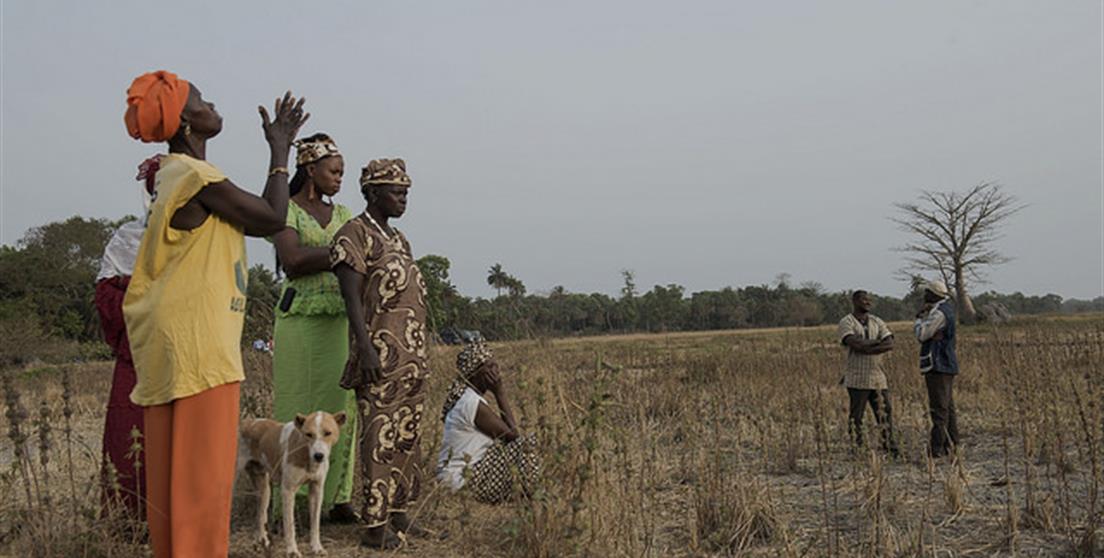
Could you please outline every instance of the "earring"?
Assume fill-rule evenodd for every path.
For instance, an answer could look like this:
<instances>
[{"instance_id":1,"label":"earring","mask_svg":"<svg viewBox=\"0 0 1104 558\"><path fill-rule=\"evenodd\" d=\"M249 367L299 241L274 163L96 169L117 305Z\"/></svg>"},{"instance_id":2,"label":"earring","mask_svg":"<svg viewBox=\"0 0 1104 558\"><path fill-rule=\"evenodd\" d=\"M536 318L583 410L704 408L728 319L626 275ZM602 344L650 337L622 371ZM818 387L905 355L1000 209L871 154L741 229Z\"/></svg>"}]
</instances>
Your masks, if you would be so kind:
<instances>
[{"instance_id":1,"label":"earring","mask_svg":"<svg viewBox=\"0 0 1104 558\"><path fill-rule=\"evenodd\" d=\"M191 135L191 132L190 123L186 122L184 124L184 134L186 137Z\"/></svg>"}]
</instances>

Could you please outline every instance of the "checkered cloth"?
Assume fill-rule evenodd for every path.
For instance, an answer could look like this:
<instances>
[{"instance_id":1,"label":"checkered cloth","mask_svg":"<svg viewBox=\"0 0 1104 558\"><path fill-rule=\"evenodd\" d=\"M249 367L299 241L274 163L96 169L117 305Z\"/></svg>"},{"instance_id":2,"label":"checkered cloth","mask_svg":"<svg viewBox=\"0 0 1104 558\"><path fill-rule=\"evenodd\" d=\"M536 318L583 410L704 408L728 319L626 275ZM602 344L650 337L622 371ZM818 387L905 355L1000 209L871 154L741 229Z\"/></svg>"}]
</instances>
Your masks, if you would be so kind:
<instances>
[{"instance_id":1,"label":"checkered cloth","mask_svg":"<svg viewBox=\"0 0 1104 558\"><path fill-rule=\"evenodd\" d=\"M856 389L862 389L883 390L888 389L888 381L882 365L882 355L867 355L848 350L844 376L845 387ZM866 325L861 322L852 314L848 314L839 322L837 336L841 343L848 335L855 335L864 340L882 340L893 335L883 320L869 313Z\"/></svg>"},{"instance_id":2,"label":"checkered cloth","mask_svg":"<svg viewBox=\"0 0 1104 558\"><path fill-rule=\"evenodd\" d=\"M536 439L534 434L529 434L508 443L495 443L478 462L471 467L471 475L466 485L472 489L477 500L484 503L497 504L508 500L514 492L514 483L516 478L523 493L530 493L535 486L540 470L540 459L536 449Z\"/></svg>"}]
</instances>

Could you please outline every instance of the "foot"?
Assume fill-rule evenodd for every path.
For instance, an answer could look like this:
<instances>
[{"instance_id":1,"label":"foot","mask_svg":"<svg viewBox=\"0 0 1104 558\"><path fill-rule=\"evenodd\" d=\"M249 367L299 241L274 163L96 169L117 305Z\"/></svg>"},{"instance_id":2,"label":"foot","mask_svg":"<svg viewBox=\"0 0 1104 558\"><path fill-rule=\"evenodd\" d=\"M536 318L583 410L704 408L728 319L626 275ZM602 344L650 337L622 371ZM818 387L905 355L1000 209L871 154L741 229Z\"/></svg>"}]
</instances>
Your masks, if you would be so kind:
<instances>
[{"instance_id":1,"label":"foot","mask_svg":"<svg viewBox=\"0 0 1104 558\"><path fill-rule=\"evenodd\" d=\"M404 542L384 526L368 528L362 535L360 539L360 545L379 550L389 550L397 548Z\"/></svg>"},{"instance_id":2,"label":"foot","mask_svg":"<svg viewBox=\"0 0 1104 558\"><path fill-rule=\"evenodd\" d=\"M350 503L340 503L334 505L329 512L327 516L327 522L333 524L353 524L358 522L360 518Z\"/></svg>"},{"instance_id":3,"label":"foot","mask_svg":"<svg viewBox=\"0 0 1104 558\"><path fill-rule=\"evenodd\" d=\"M397 513L390 516L390 526L396 531L404 536L421 537L429 536L429 532L414 524L405 513Z\"/></svg>"},{"instance_id":4,"label":"foot","mask_svg":"<svg viewBox=\"0 0 1104 558\"><path fill-rule=\"evenodd\" d=\"M311 543L311 553L316 556L324 556L327 554L321 543Z\"/></svg>"}]
</instances>

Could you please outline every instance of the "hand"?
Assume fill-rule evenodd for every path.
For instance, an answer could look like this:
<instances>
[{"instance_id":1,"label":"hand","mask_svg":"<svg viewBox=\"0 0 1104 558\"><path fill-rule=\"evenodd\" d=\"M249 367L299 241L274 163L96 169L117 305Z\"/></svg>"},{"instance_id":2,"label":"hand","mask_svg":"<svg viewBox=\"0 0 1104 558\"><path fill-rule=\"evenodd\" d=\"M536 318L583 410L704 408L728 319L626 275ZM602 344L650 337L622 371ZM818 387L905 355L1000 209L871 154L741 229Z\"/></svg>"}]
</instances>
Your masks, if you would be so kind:
<instances>
[{"instance_id":1,"label":"hand","mask_svg":"<svg viewBox=\"0 0 1104 558\"><path fill-rule=\"evenodd\" d=\"M262 126L266 140L271 147L287 150L297 135L301 126L309 119L310 114L302 112L305 98L295 99L289 90L283 97L275 99L274 108L275 119L271 121L267 110L262 106L258 107L262 120Z\"/></svg>"},{"instance_id":2,"label":"hand","mask_svg":"<svg viewBox=\"0 0 1104 558\"><path fill-rule=\"evenodd\" d=\"M492 394L498 395L501 391L502 387L501 377L499 373L497 363L492 361L484 365L485 369L483 373L488 387Z\"/></svg>"},{"instance_id":3,"label":"hand","mask_svg":"<svg viewBox=\"0 0 1104 558\"><path fill-rule=\"evenodd\" d=\"M934 306L932 303L924 303L916 315L918 319L922 318L931 311Z\"/></svg>"},{"instance_id":4,"label":"hand","mask_svg":"<svg viewBox=\"0 0 1104 558\"><path fill-rule=\"evenodd\" d=\"M371 384L378 383L381 378L381 364L378 353L373 346L363 347L358 349L358 363L361 374L363 378L367 378Z\"/></svg>"}]
</instances>

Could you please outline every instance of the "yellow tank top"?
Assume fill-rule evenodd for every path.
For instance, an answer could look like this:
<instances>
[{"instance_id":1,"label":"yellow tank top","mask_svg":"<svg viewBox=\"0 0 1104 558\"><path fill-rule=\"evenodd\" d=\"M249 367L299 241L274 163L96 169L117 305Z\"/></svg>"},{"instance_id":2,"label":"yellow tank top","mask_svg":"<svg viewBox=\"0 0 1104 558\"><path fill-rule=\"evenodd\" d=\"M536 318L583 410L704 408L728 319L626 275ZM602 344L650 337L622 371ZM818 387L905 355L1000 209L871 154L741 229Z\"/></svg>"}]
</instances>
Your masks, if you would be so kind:
<instances>
[{"instance_id":1,"label":"yellow tank top","mask_svg":"<svg viewBox=\"0 0 1104 558\"><path fill-rule=\"evenodd\" d=\"M240 345L245 309L247 273L243 229L213 214L198 227L189 231L173 229L170 224L171 217L206 185L223 181L227 178L210 163L179 154L171 154L162 159L156 178L155 196L123 306L124 315L138 381L130 398L137 405L148 406L163 404L244 378Z\"/></svg>"}]
</instances>

